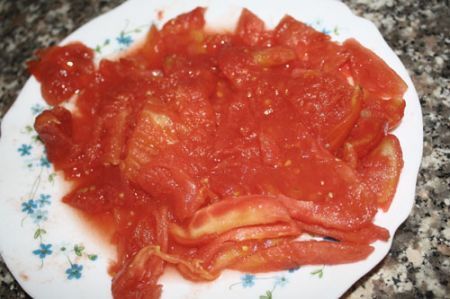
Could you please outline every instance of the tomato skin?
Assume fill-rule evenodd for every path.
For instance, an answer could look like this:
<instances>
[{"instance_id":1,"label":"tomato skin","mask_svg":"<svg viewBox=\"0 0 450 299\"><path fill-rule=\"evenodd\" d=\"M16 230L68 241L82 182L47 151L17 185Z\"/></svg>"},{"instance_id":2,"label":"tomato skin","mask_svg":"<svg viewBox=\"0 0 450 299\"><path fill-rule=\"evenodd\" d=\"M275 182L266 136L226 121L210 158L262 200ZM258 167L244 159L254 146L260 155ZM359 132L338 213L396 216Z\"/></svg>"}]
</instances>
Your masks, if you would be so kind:
<instances>
[{"instance_id":1,"label":"tomato skin","mask_svg":"<svg viewBox=\"0 0 450 299\"><path fill-rule=\"evenodd\" d=\"M61 165L64 161L66 161L72 150L73 145L72 134L72 114L67 109L60 107L56 107L50 110L47 110L40 114L35 120L34 127L40 138L45 144L48 156L51 161L56 164L57 167Z\"/></svg>"},{"instance_id":2,"label":"tomato skin","mask_svg":"<svg viewBox=\"0 0 450 299\"><path fill-rule=\"evenodd\" d=\"M136 60L140 62L144 62L147 68L157 68L163 61L164 57L165 49L161 34L159 30L157 29L155 25L152 25L149 31L146 36L144 43L140 48L136 49L133 55Z\"/></svg>"},{"instance_id":3,"label":"tomato skin","mask_svg":"<svg viewBox=\"0 0 450 299\"><path fill-rule=\"evenodd\" d=\"M297 68L292 70L292 76L296 79L291 83L296 87L292 89L292 95L288 98L298 113L297 117L310 132L324 140L324 143L332 143L334 148L339 147L342 143L358 116L361 108L361 100L359 96L360 92L358 88L350 86L345 79L339 73L331 72L325 72L317 70L306 70Z\"/></svg>"},{"instance_id":4,"label":"tomato skin","mask_svg":"<svg viewBox=\"0 0 450 299\"><path fill-rule=\"evenodd\" d=\"M232 243L242 250L242 246L247 246L242 244L242 242L250 240L256 240L256 241L286 237L292 237L294 238L300 235L301 231L296 224L274 224L270 225L263 225L244 227L237 228L224 233L205 245L201 247L198 253L206 263L210 262L214 256L222 248L225 243Z\"/></svg>"},{"instance_id":5,"label":"tomato skin","mask_svg":"<svg viewBox=\"0 0 450 299\"><path fill-rule=\"evenodd\" d=\"M298 57L302 60L306 60L309 58L308 55L313 48L323 44L330 39L328 36L315 30L307 25L296 20L290 16L285 16L280 22L277 26L274 31L275 37L278 43L288 46L297 50Z\"/></svg>"},{"instance_id":6,"label":"tomato skin","mask_svg":"<svg viewBox=\"0 0 450 299\"><path fill-rule=\"evenodd\" d=\"M91 213L95 214L110 211L119 201L120 186L117 182L121 180L119 170L115 167L108 167L106 168L100 168L83 183L79 185L63 198L63 202L69 203L69 204L82 210L87 210Z\"/></svg>"},{"instance_id":7,"label":"tomato skin","mask_svg":"<svg viewBox=\"0 0 450 299\"><path fill-rule=\"evenodd\" d=\"M266 31L264 22L255 15L250 11L244 7L240 16L235 32L238 37L248 46L255 46L264 44L267 40L269 36Z\"/></svg>"},{"instance_id":8,"label":"tomato skin","mask_svg":"<svg viewBox=\"0 0 450 299\"><path fill-rule=\"evenodd\" d=\"M330 42L330 37L323 33L317 31L311 27L294 19L290 16L285 16L279 23L274 30L274 40L278 43L289 47L295 50L300 63L301 68L312 69L336 70L348 60L349 55L340 45Z\"/></svg>"},{"instance_id":9,"label":"tomato skin","mask_svg":"<svg viewBox=\"0 0 450 299\"><path fill-rule=\"evenodd\" d=\"M340 242L316 241L298 241L290 242L288 241L281 244L259 251L252 255L246 256L238 260L230 267L236 270L253 273L262 272L279 271L297 267L301 265L334 264L348 263L366 258L372 252L374 248L367 245L352 244Z\"/></svg>"},{"instance_id":10,"label":"tomato skin","mask_svg":"<svg viewBox=\"0 0 450 299\"><path fill-rule=\"evenodd\" d=\"M187 13L181 14L175 18L166 23L161 30L163 35L181 35L192 29L202 29L205 23L204 16L205 8L198 7L193 10Z\"/></svg>"},{"instance_id":11,"label":"tomato skin","mask_svg":"<svg viewBox=\"0 0 450 299\"><path fill-rule=\"evenodd\" d=\"M356 86L353 92L351 100L351 110L349 114L338 124L334 127L327 134L325 138L327 148L333 151L340 147L345 141L358 119L361 111L362 105L362 92L360 87Z\"/></svg>"},{"instance_id":12,"label":"tomato skin","mask_svg":"<svg viewBox=\"0 0 450 299\"><path fill-rule=\"evenodd\" d=\"M94 55L93 50L78 42L63 46L59 46L51 47L43 51L37 53L38 60L28 61L28 69L41 83L41 87L42 95L49 105L56 105L68 99L77 91L87 86L92 79L95 70L93 61Z\"/></svg>"},{"instance_id":13,"label":"tomato skin","mask_svg":"<svg viewBox=\"0 0 450 299\"><path fill-rule=\"evenodd\" d=\"M164 268L164 261L154 256L149 256L147 252L142 250L135 256L114 276L112 284L112 293L115 298L142 298L159 299L162 291L162 285L157 284L157 279L162 275Z\"/></svg>"},{"instance_id":14,"label":"tomato skin","mask_svg":"<svg viewBox=\"0 0 450 299\"><path fill-rule=\"evenodd\" d=\"M341 203L338 205L316 204L311 201L302 201L283 196L278 196L277 200L281 201L289 210L292 218L312 224L317 224L329 228L341 230L350 230L362 228L371 222L377 211L372 202L365 199L353 202L346 206Z\"/></svg>"},{"instance_id":15,"label":"tomato skin","mask_svg":"<svg viewBox=\"0 0 450 299\"><path fill-rule=\"evenodd\" d=\"M402 151L398 139L393 135L387 135L372 152L361 161L359 168L362 178L367 187L366 190L367 194L375 199L380 207L385 211L387 211L393 199L403 165Z\"/></svg>"},{"instance_id":16,"label":"tomato skin","mask_svg":"<svg viewBox=\"0 0 450 299\"><path fill-rule=\"evenodd\" d=\"M157 279L163 274L165 262L156 256L152 256L148 251L141 249L152 245L144 244L138 249L136 254L127 263L126 262L114 276L112 284L112 291L114 298L146 298L155 299L160 298L162 290L162 285L157 284ZM158 248L164 251L168 250L168 226L169 216L167 206L160 206L151 213L155 221L155 233L156 237L154 242L158 244Z\"/></svg>"},{"instance_id":17,"label":"tomato skin","mask_svg":"<svg viewBox=\"0 0 450 299\"><path fill-rule=\"evenodd\" d=\"M288 223L292 221L286 208L279 202L268 196L242 196L234 198L228 198L197 211L193 216L185 227L174 224L172 224L169 231L172 237L182 244L194 244L202 242L212 237L238 227L253 225L260 225L281 222Z\"/></svg>"},{"instance_id":18,"label":"tomato skin","mask_svg":"<svg viewBox=\"0 0 450 299\"><path fill-rule=\"evenodd\" d=\"M150 163L141 169L141 173L137 181L142 188L151 195L156 197L165 198L171 205L174 212L178 219L183 220L192 215L203 203L205 199L204 195L202 194L198 183L182 170L176 167L167 166Z\"/></svg>"},{"instance_id":19,"label":"tomato skin","mask_svg":"<svg viewBox=\"0 0 450 299\"><path fill-rule=\"evenodd\" d=\"M356 81L369 91L374 94L383 98L389 99L396 98L402 98L407 86L405 82L380 58L371 51L365 48L354 39L349 39L344 42L343 47L351 53L351 59L352 73Z\"/></svg>"},{"instance_id":20,"label":"tomato skin","mask_svg":"<svg viewBox=\"0 0 450 299\"><path fill-rule=\"evenodd\" d=\"M190 12L180 15L166 23L161 29L162 37L167 52L176 53L183 53L186 48L190 54L199 54L204 53L203 44L204 38L204 34L202 31L205 23L204 16L205 8L198 7Z\"/></svg>"},{"instance_id":21,"label":"tomato skin","mask_svg":"<svg viewBox=\"0 0 450 299\"><path fill-rule=\"evenodd\" d=\"M356 154L359 159L367 155L383 138L386 134L387 128L387 123L385 119L379 117L373 116L371 112L366 110L363 110L360 117L355 126L350 133L348 138L348 142L352 147Z\"/></svg>"},{"instance_id":22,"label":"tomato skin","mask_svg":"<svg viewBox=\"0 0 450 299\"><path fill-rule=\"evenodd\" d=\"M365 89L364 96L364 110L370 113L377 118L382 118L386 120L387 126L388 131L391 131L397 127L403 117L406 103L401 97L392 98L388 100L366 90Z\"/></svg>"},{"instance_id":23,"label":"tomato skin","mask_svg":"<svg viewBox=\"0 0 450 299\"><path fill-rule=\"evenodd\" d=\"M334 229L329 229L319 225L309 224L298 221L296 222L300 229L311 234L318 235L325 237L330 237L339 241L361 244L369 244L377 240L387 241L389 238L389 231L381 227L371 224L367 226L357 230L349 231L342 231Z\"/></svg>"}]
</instances>

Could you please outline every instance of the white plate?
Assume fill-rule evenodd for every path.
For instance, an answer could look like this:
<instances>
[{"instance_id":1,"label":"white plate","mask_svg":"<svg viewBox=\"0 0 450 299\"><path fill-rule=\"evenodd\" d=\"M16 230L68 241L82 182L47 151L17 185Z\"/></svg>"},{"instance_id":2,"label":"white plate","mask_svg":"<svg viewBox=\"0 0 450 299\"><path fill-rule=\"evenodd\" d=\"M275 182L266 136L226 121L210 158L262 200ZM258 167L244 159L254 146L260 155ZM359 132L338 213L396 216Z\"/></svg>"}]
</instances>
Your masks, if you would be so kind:
<instances>
[{"instance_id":1,"label":"white plate","mask_svg":"<svg viewBox=\"0 0 450 299\"><path fill-rule=\"evenodd\" d=\"M34 298L109 298L111 279L107 273L108 264L114 256L114 250L92 232L73 210L59 201L63 193L63 183L47 160L42 144L36 140L36 134L32 128L34 118L46 105L40 95L39 84L31 77L24 87L18 98L2 122L2 138L0 144L0 252L13 274L25 290ZM161 25L170 18L199 6L209 7L206 16L208 26L215 28L228 28L236 22L242 7L247 7L264 20L269 27L275 26L282 16L287 13L329 34L336 40L342 41L352 36L380 56L401 76L408 86L405 98L407 104L403 121L395 132L400 141L404 154L404 167L393 203L388 213L379 212L376 217L376 223L389 229L392 237L397 228L407 217L413 205L416 180L422 152L422 123L421 110L415 89L403 65L386 43L373 24L352 14L344 4L334 0L322 1L246 1L198 0L192 1L132 0L82 26L62 43L78 40L97 50L99 58L122 50L144 35L151 23ZM160 281L164 284L163 298L273 298L330 298L335 298L344 293L350 286L371 269L388 254L392 239L387 242L375 242L375 252L367 259L356 263L336 266L307 266L289 271L252 275L227 271L215 282L194 284L183 279L173 271L167 271ZM158 11L163 11L163 19L158 19Z\"/></svg>"}]
</instances>

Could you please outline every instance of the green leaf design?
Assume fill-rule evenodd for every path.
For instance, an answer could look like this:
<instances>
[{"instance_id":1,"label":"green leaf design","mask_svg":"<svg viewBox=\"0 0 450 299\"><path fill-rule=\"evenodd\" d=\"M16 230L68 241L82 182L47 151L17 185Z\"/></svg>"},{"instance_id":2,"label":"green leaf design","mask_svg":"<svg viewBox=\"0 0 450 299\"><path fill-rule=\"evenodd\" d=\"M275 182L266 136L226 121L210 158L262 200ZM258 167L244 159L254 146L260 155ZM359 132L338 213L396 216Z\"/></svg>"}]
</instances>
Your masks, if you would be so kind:
<instances>
[{"instance_id":1,"label":"green leaf design","mask_svg":"<svg viewBox=\"0 0 450 299\"><path fill-rule=\"evenodd\" d=\"M81 257L85 248L82 244L78 244L74 246L74 251L77 256Z\"/></svg>"},{"instance_id":2,"label":"green leaf design","mask_svg":"<svg viewBox=\"0 0 450 299\"><path fill-rule=\"evenodd\" d=\"M333 31L335 35L339 35L339 30L337 26L333 29Z\"/></svg>"},{"instance_id":3,"label":"green leaf design","mask_svg":"<svg viewBox=\"0 0 450 299\"><path fill-rule=\"evenodd\" d=\"M56 173L52 173L48 176L48 180L50 183L54 182L56 175Z\"/></svg>"},{"instance_id":4,"label":"green leaf design","mask_svg":"<svg viewBox=\"0 0 450 299\"><path fill-rule=\"evenodd\" d=\"M312 275L316 275L320 278L324 277L323 276L323 268L319 269L318 269L310 273Z\"/></svg>"},{"instance_id":5,"label":"green leaf design","mask_svg":"<svg viewBox=\"0 0 450 299\"><path fill-rule=\"evenodd\" d=\"M274 298L272 296L272 291L268 290L267 290L265 295L262 295L258 298L261 299L270 299Z\"/></svg>"},{"instance_id":6,"label":"green leaf design","mask_svg":"<svg viewBox=\"0 0 450 299\"><path fill-rule=\"evenodd\" d=\"M25 128L26 133L31 133L33 131L33 127L31 125L27 125Z\"/></svg>"},{"instance_id":7,"label":"green leaf design","mask_svg":"<svg viewBox=\"0 0 450 299\"><path fill-rule=\"evenodd\" d=\"M88 257L89 260L93 261L97 260L98 256L95 254L89 254Z\"/></svg>"},{"instance_id":8,"label":"green leaf design","mask_svg":"<svg viewBox=\"0 0 450 299\"><path fill-rule=\"evenodd\" d=\"M44 229L39 228L35 231L34 235L34 239L38 239L39 238L44 234L46 233L46 230Z\"/></svg>"}]
</instances>

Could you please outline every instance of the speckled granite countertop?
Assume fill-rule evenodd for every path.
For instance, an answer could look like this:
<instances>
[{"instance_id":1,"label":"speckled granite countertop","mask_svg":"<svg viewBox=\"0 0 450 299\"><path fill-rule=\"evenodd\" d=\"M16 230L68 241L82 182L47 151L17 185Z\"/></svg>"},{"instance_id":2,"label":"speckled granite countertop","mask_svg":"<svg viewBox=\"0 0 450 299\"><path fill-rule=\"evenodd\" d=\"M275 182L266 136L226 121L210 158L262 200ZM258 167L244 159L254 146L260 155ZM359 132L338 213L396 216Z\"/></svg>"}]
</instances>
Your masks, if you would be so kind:
<instances>
[{"instance_id":1,"label":"speckled granite countertop","mask_svg":"<svg viewBox=\"0 0 450 299\"><path fill-rule=\"evenodd\" d=\"M406 66L415 84L423 110L424 126L424 155L417 185L416 203L410 216L397 232L391 249L387 257L373 270L356 283L347 293L344 298L450 298L450 119L450 65L449 61L450 31L450 9L448 0L437 1L349 0L345 1L355 14L362 16L374 22L384 37ZM105 1L99 0L48 1L44 0L29 1L21 0L16 1L0 0L0 119L11 105L28 77L24 63L32 54L35 49L48 46L58 42L78 27L98 15L118 5L122 0ZM24 298L28 297L10 274L0 256L0 298Z\"/></svg>"}]
</instances>

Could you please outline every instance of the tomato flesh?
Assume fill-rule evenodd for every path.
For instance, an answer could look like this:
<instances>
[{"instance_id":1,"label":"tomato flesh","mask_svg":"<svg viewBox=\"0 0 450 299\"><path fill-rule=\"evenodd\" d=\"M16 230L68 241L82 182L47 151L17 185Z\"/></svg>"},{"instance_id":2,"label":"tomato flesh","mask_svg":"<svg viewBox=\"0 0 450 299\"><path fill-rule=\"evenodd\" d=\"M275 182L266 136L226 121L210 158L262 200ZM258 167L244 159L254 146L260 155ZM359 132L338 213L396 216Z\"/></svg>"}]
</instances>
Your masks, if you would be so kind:
<instances>
[{"instance_id":1,"label":"tomato flesh","mask_svg":"<svg viewBox=\"0 0 450 299\"><path fill-rule=\"evenodd\" d=\"M371 242L390 238L388 231L372 223L378 208L388 209L395 192L402 166L402 154L398 140L388 133L401 122L405 105L402 98L407 86L379 57L352 39L341 44L332 42L328 36L288 16L283 18L274 30L268 30L260 19L250 11L244 10L233 33L205 32L204 8L196 8L169 21L159 29L152 25L142 45L127 52L114 60L102 59L95 68L92 50L79 43L53 47L38 53L39 59L29 63L30 72L41 82L43 97L54 107L36 117L35 128L47 149L49 159L74 186L62 201L94 217L111 219L118 256L110 271L114 276L112 290L115 298L159 298L163 287L157 283L167 263L172 264L186 278L195 281L214 280L225 268L253 272L281 270L304 264L338 264L362 260L372 252ZM304 232L341 241L295 241ZM70 111L58 105L76 94L75 109Z\"/></svg>"},{"instance_id":2,"label":"tomato flesh","mask_svg":"<svg viewBox=\"0 0 450 299\"><path fill-rule=\"evenodd\" d=\"M80 43L76 42L66 46L60 47L51 47L37 53L38 57L38 61L30 61L28 64L29 71L41 82L41 89L43 96L48 103L52 105L58 104L65 100L69 99L75 92L87 86L93 78L94 70L95 70L93 60L94 54L93 50L88 48Z\"/></svg>"}]
</instances>

